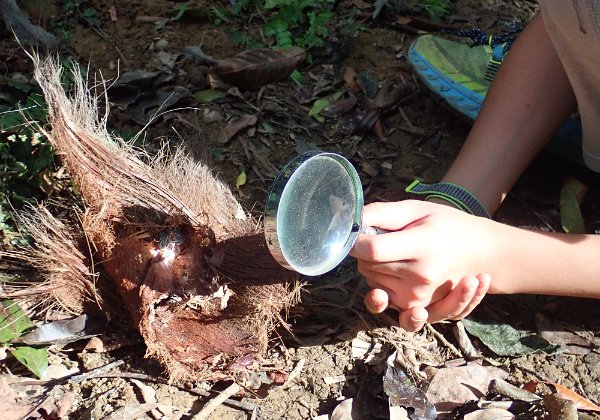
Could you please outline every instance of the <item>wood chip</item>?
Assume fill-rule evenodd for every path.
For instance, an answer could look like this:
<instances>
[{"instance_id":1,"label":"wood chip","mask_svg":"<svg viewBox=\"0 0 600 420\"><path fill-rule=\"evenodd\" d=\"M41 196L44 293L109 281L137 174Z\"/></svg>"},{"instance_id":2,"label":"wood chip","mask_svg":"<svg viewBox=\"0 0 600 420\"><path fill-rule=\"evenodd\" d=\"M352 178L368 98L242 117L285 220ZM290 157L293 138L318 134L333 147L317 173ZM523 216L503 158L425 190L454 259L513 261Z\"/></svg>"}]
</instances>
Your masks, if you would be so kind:
<instances>
[{"instance_id":1,"label":"wood chip","mask_svg":"<svg viewBox=\"0 0 600 420\"><path fill-rule=\"evenodd\" d=\"M342 382L345 382L347 378L346 377L345 375L337 375L339 376L329 377L324 377L323 379L325 383L325 384L329 385Z\"/></svg>"}]
</instances>

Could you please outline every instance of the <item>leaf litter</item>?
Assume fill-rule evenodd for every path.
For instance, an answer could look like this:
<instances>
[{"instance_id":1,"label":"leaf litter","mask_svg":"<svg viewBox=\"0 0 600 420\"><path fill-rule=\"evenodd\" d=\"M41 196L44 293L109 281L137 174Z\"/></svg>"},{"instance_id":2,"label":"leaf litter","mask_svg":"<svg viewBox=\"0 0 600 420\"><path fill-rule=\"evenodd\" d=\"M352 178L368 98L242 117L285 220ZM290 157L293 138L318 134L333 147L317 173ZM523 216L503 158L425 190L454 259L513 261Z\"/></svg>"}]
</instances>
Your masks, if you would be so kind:
<instances>
[{"instance_id":1,"label":"leaf litter","mask_svg":"<svg viewBox=\"0 0 600 420\"><path fill-rule=\"evenodd\" d=\"M166 92L177 85L189 89L190 94L174 104L145 103L139 89L132 85L132 95L125 104L130 109L141 103L136 112L140 124L156 113L158 108L165 109L191 102L205 110L217 110L229 120L240 115L257 115L257 121L236 131L226 142L220 155L223 163L219 170L226 171L230 185L236 188L243 170L246 176L244 191L249 209L258 201L270 178L292 152L304 149L334 150L348 155L360 170L366 188L373 198L386 197L385 185L396 184L415 175L434 179L441 170L438 163L444 161L449 136L457 136L453 117L433 120L418 118L409 99L418 90L411 80L402 89L384 89L386 85L399 86L397 73L388 80L382 72L369 74L363 65L358 66L348 85L356 101L346 92L340 102L332 102L319 113L327 118L323 123L310 121L306 106L323 96L339 91L346 78L342 74L317 65L310 68L311 77L304 77L310 85L310 102L301 103L294 101L297 90L280 76L287 65L269 64L273 79L282 80L277 84L268 84L246 91L243 85L238 96L229 94L226 87L221 90L199 90L178 76L169 75L173 65L184 67L185 63L171 60L178 51L174 50L172 55L158 56L154 63L164 66L160 75L139 74L141 84L150 80ZM358 299L353 310L327 306L338 299L320 303L317 311L307 303L306 311L314 312L320 321L301 342L325 342L321 348L303 348L288 344L289 352L285 357L291 371L298 360L304 360L301 371L288 385L288 392L294 399L292 411L285 412L291 418L304 418L315 414L320 401L329 401L320 412L332 412L335 405L331 401L344 395L354 396L355 409L375 388L361 384L355 373L346 372L346 364L367 377L379 373L380 388L383 374L382 356L401 343L408 347L401 351L402 370L416 386L426 389L427 368L440 368L447 357L437 353L450 349L441 341L433 346L397 332L385 335L362 336L361 348L368 347L365 353L343 356L344 345L327 344L335 340L340 330L337 323L340 318L344 323L359 316L376 323L363 312ZM387 22L390 10L386 2L377 2L378 22ZM210 44L202 44L211 57L234 57L238 52L216 53ZM446 136L437 138L437 147L425 133L431 129L431 124ZM419 106L429 110L433 109L426 94L418 94ZM238 65L234 78L251 70L248 66L251 59L246 58L246 63ZM341 292L356 280L331 291L344 297L351 296ZM375 138L390 138L393 144L385 145L374 143ZM217 139L223 127L209 130L210 138ZM453 343L452 336L444 326L435 326ZM273 397L286 401L287 396L272 389ZM368 53L380 55L381 48L371 46ZM476 339L474 345L478 351L488 351ZM198 126L191 111L185 118ZM196 67L196 72L201 75L210 70ZM267 122L274 130L260 130ZM329 354L335 363L321 360ZM297 336L302 337L302 328L297 324ZM324 378L338 378L340 382L329 380L327 384ZM168 124L176 124L179 120L172 119ZM157 393L158 402L165 397ZM275 352L282 358L286 352ZM404 24L417 24L416 19ZM355 82L359 73L361 84ZM216 65L208 60L207 67ZM146 87L150 93L156 87ZM223 122L215 119L214 126ZM113 358L115 350L107 353ZM119 14L119 21L127 17ZM437 341L433 335L428 340ZM200 112L201 119L207 114ZM417 154L422 148L424 155Z\"/></svg>"}]
</instances>

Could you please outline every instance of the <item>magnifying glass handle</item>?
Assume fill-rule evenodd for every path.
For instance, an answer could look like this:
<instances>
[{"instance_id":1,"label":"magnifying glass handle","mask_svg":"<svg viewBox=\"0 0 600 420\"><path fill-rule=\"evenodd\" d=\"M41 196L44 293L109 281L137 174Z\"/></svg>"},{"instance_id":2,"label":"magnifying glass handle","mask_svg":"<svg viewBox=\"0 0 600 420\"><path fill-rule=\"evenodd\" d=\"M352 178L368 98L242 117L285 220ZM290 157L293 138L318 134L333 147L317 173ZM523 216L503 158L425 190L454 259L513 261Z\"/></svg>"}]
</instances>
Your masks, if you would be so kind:
<instances>
[{"instance_id":1,"label":"magnifying glass handle","mask_svg":"<svg viewBox=\"0 0 600 420\"><path fill-rule=\"evenodd\" d=\"M389 231L387 230L372 226L362 225L360 228L359 232L360 234L373 235L388 233Z\"/></svg>"}]
</instances>

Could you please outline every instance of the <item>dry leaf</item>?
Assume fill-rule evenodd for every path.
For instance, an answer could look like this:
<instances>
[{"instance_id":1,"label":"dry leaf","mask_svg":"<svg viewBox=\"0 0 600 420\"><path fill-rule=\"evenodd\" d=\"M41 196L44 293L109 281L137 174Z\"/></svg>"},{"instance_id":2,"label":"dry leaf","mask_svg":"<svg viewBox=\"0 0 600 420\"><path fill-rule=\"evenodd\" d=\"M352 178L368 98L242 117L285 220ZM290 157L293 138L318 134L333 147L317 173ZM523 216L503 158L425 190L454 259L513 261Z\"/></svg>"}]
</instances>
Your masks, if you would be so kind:
<instances>
[{"instance_id":1,"label":"dry leaf","mask_svg":"<svg viewBox=\"0 0 600 420\"><path fill-rule=\"evenodd\" d=\"M10 385L8 381L8 378L5 374L0 377L0 409L3 414L3 419L8 420L19 420L25 418L27 415L35 405L34 401L23 401ZM27 403L31 402L31 404Z\"/></svg>"},{"instance_id":2,"label":"dry leaf","mask_svg":"<svg viewBox=\"0 0 600 420\"><path fill-rule=\"evenodd\" d=\"M333 118L338 117L348 112L355 106L357 102L357 98L353 95L349 97L330 103L320 110L320 114L328 118Z\"/></svg>"},{"instance_id":3,"label":"dry leaf","mask_svg":"<svg viewBox=\"0 0 600 420\"><path fill-rule=\"evenodd\" d=\"M389 398L389 408L401 406L401 407L412 408L414 417L425 420L438 418L438 413L432 402L421 389L415 386L404 372L397 361L397 354L395 351L387 360L386 369L383 380L383 388L385 393Z\"/></svg>"},{"instance_id":4,"label":"dry leaf","mask_svg":"<svg viewBox=\"0 0 600 420\"><path fill-rule=\"evenodd\" d=\"M353 400L352 398L343 401L336 406L331 415L331 420L351 420L355 417L352 416Z\"/></svg>"},{"instance_id":5,"label":"dry leaf","mask_svg":"<svg viewBox=\"0 0 600 420\"><path fill-rule=\"evenodd\" d=\"M538 312L535 317L536 326L538 331L542 337L551 343L560 345L572 354L580 354L584 355L589 353L595 347L592 343L574 333L567 330L556 322L541 312Z\"/></svg>"},{"instance_id":6,"label":"dry leaf","mask_svg":"<svg viewBox=\"0 0 600 420\"><path fill-rule=\"evenodd\" d=\"M410 87L403 78L398 86L390 83L385 83L379 90L376 95L371 101L374 106L382 109L386 109L391 107L397 103L402 97L404 97L410 88Z\"/></svg>"},{"instance_id":7,"label":"dry leaf","mask_svg":"<svg viewBox=\"0 0 600 420\"><path fill-rule=\"evenodd\" d=\"M255 125L257 121L256 115L243 114L232 118L225 127L221 129L218 135L217 142L221 144L225 144L226 143L242 130L245 128Z\"/></svg>"},{"instance_id":8,"label":"dry leaf","mask_svg":"<svg viewBox=\"0 0 600 420\"><path fill-rule=\"evenodd\" d=\"M245 51L229 59L219 60L215 66L210 69L210 73L216 76L228 84L247 89L256 89L267 84L278 81L290 75L305 58L305 49L294 47L286 50L261 49Z\"/></svg>"},{"instance_id":9,"label":"dry leaf","mask_svg":"<svg viewBox=\"0 0 600 420\"><path fill-rule=\"evenodd\" d=\"M112 22L116 22L117 20L117 13L116 8L113 3L109 9L109 14Z\"/></svg>"},{"instance_id":10,"label":"dry leaf","mask_svg":"<svg viewBox=\"0 0 600 420\"><path fill-rule=\"evenodd\" d=\"M495 420L514 419L515 417L512 413L506 410L499 408L489 408L487 409L479 410L466 414L464 417L465 420Z\"/></svg>"},{"instance_id":11,"label":"dry leaf","mask_svg":"<svg viewBox=\"0 0 600 420\"><path fill-rule=\"evenodd\" d=\"M538 384L545 384L552 388L560 398L575 402L577 410L600 412L600 407L577 393L559 384L546 381L538 381L532 380L523 386L523 388L531 392L536 393Z\"/></svg>"},{"instance_id":12,"label":"dry leaf","mask_svg":"<svg viewBox=\"0 0 600 420\"><path fill-rule=\"evenodd\" d=\"M434 405L439 412L451 412L455 407L460 406L469 401L478 399L487 394L489 384L494 379L503 379L507 377L508 373L501 369L491 366L483 366L475 362L471 362L464 366L439 369L433 378L426 393L428 398Z\"/></svg>"},{"instance_id":13,"label":"dry leaf","mask_svg":"<svg viewBox=\"0 0 600 420\"><path fill-rule=\"evenodd\" d=\"M361 135L366 135L375 125L379 121L379 117L382 111L376 108L371 110L366 114L362 117L357 126L355 131Z\"/></svg>"},{"instance_id":14,"label":"dry leaf","mask_svg":"<svg viewBox=\"0 0 600 420\"><path fill-rule=\"evenodd\" d=\"M357 81L357 72L351 67L346 67L343 74L343 78L350 91L354 93L358 93L362 90L361 89Z\"/></svg>"}]
</instances>

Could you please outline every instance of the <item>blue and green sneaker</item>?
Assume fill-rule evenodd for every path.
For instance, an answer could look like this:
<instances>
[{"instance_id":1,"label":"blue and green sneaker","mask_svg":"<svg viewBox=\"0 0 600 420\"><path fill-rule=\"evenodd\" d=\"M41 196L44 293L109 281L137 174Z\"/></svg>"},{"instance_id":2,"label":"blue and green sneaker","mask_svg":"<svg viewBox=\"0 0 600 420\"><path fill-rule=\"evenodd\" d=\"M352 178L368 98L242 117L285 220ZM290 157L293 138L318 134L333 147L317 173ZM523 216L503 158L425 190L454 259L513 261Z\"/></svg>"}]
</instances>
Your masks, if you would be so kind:
<instances>
[{"instance_id":1,"label":"blue and green sneaker","mask_svg":"<svg viewBox=\"0 0 600 420\"><path fill-rule=\"evenodd\" d=\"M423 35L416 39L411 46L408 53L408 60L414 71L429 89L440 96L453 108L463 115L472 120L476 119L488 90L506 54L520 30L519 29L497 36L490 36L477 29L453 33L460 37L467 37L473 40L471 44L455 41L432 35ZM580 141L582 137L581 124L578 117L572 117L562 127L547 148L582 163Z\"/></svg>"}]
</instances>

